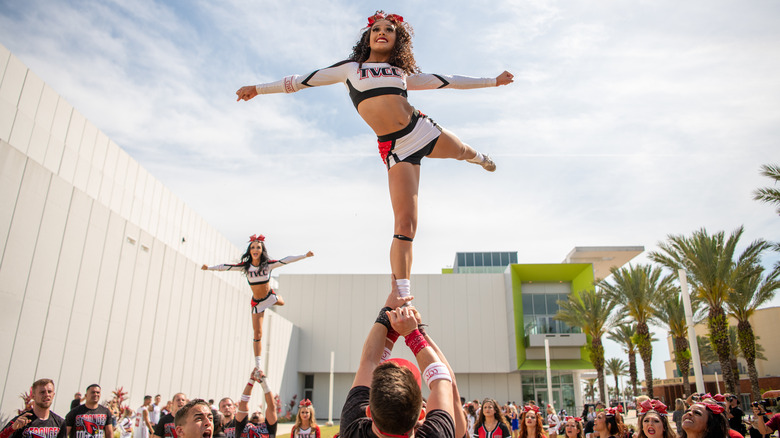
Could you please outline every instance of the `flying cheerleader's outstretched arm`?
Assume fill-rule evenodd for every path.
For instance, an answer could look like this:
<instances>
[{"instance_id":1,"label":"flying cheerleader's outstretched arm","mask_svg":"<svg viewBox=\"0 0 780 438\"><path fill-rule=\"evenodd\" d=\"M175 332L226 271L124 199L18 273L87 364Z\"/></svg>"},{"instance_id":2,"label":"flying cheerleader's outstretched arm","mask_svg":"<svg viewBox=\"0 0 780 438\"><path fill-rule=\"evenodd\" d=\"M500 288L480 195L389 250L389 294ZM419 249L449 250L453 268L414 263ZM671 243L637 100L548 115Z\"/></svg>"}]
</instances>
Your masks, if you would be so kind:
<instances>
[{"instance_id":1,"label":"flying cheerleader's outstretched arm","mask_svg":"<svg viewBox=\"0 0 780 438\"><path fill-rule=\"evenodd\" d=\"M238 101L242 100L247 101L260 94L293 93L305 88L328 85L345 82L353 64L347 61L342 61L326 68L316 70L306 76L296 75L288 76L280 80L273 82L255 85L250 85L242 87L236 92Z\"/></svg>"},{"instance_id":2,"label":"flying cheerleader's outstretched arm","mask_svg":"<svg viewBox=\"0 0 780 438\"><path fill-rule=\"evenodd\" d=\"M213 266L209 266L203 263L201 270L211 270L222 271L239 270L243 270L243 265L239 264L221 264Z\"/></svg>"},{"instance_id":3,"label":"flying cheerleader's outstretched arm","mask_svg":"<svg viewBox=\"0 0 780 438\"><path fill-rule=\"evenodd\" d=\"M407 88L411 90L450 89L469 89L482 88L506 85L513 82L513 75L507 71L505 71L495 78L480 78L456 75L446 75L425 73L421 73L412 75L407 78Z\"/></svg>"}]
</instances>

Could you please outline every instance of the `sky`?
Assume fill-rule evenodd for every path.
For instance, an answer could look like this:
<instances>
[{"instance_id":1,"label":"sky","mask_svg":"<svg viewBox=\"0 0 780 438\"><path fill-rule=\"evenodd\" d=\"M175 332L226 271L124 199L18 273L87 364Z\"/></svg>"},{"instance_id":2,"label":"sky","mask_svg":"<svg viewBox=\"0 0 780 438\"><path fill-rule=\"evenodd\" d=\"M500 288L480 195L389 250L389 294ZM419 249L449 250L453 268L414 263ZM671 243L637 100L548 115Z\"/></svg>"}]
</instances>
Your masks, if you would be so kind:
<instances>
[{"instance_id":1,"label":"sky","mask_svg":"<svg viewBox=\"0 0 780 438\"><path fill-rule=\"evenodd\" d=\"M477 166L451 160L423 159L413 273L436 273L452 265L456 251L517 251L519 263L558 263L576 246L644 246L646 251L632 263L648 263L647 254L670 235L688 235L702 227L711 233L744 227L741 249L756 239L780 240L780 219L774 207L752 200L752 191L773 182L759 173L760 165L779 162L780 139L780 3L772 1L560 1L458 0L449 2L305 0L295 2L110 0L90 1L0 0L0 42L86 117L240 249L251 234L264 233L272 258L313 251L316 257L284 268L287 273L389 273L389 251L393 224L385 171L376 149L375 137L353 108L343 85L313 88L293 94L264 95L247 102L235 102L238 87L308 73L347 58L369 16L379 9L402 15L414 28L414 56L423 72L493 77L508 69L516 78L512 85L488 89L411 91L410 103L496 161L498 168L492 175ZM664 337L655 344L654 375L664 378L663 360L669 358ZM621 355L617 346L607 341L607 357ZM773 254L764 260L768 267L779 259ZM226 260L203 260L212 265Z\"/></svg>"}]
</instances>

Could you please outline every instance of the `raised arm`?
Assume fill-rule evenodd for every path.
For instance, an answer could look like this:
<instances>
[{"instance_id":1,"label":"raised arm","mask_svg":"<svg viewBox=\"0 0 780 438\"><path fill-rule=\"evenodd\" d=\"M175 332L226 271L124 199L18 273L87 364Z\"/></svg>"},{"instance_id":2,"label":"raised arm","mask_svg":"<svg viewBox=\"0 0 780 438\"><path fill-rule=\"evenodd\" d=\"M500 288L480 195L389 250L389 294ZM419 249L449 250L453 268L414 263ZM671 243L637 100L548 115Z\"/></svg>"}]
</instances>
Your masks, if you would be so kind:
<instances>
[{"instance_id":1,"label":"raised arm","mask_svg":"<svg viewBox=\"0 0 780 438\"><path fill-rule=\"evenodd\" d=\"M383 358L386 359L392 349L397 333L393 335L387 312L392 309L401 306L405 303L412 300L412 296L401 298L394 281L392 281L393 286L391 291L387 298L384 306L380 311L378 316L371 328L364 344L358 369L354 378L352 388L359 386L370 386L374 369L382 362Z\"/></svg>"},{"instance_id":2,"label":"raised arm","mask_svg":"<svg viewBox=\"0 0 780 438\"><path fill-rule=\"evenodd\" d=\"M444 363L448 370L452 379L452 392L453 408L455 412L454 418L455 424L455 437L462 437L467 434L468 422L464 411L460 402L460 396L456 381L455 374L447 360L444 354L439 348L430 336L422 327L422 321L420 313L415 310L415 318L418 324L418 328L423 335L428 344L434 351L442 363Z\"/></svg>"},{"instance_id":3,"label":"raised arm","mask_svg":"<svg viewBox=\"0 0 780 438\"><path fill-rule=\"evenodd\" d=\"M248 380L242 393L241 398L238 405L237 413L235 417L237 423L241 423L245 421L248 415L249 407L249 401L250 401L254 383L256 382L254 375L254 369Z\"/></svg>"},{"instance_id":4,"label":"raised arm","mask_svg":"<svg viewBox=\"0 0 780 438\"><path fill-rule=\"evenodd\" d=\"M495 78L480 78L456 75L447 75L423 73L415 74L407 77L407 88L410 90L422 90L446 88L457 89L468 89L492 87L502 85L506 85L513 82L513 74L505 71Z\"/></svg>"},{"instance_id":5,"label":"raised arm","mask_svg":"<svg viewBox=\"0 0 780 438\"><path fill-rule=\"evenodd\" d=\"M250 85L242 87L236 92L238 101L242 100L247 101L253 98L259 94L292 93L310 87L328 85L346 81L348 71L353 63L349 61L342 61L326 68L317 70L305 76L297 75L288 76L278 81L254 85Z\"/></svg>"},{"instance_id":6,"label":"raised arm","mask_svg":"<svg viewBox=\"0 0 780 438\"><path fill-rule=\"evenodd\" d=\"M445 410L454 420L455 414L453 396L453 387L449 369L441 360L433 348L427 342L418 329L416 317L416 311L413 307L400 307L388 313L392 326L400 335L405 337L405 341L414 354L423 377L430 390L430 394L426 404L429 412L438 409Z\"/></svg>"},{"instance_id":7,"label":"raised arm","mask_svg":"<svg viewBox=\"0 0 780 438\"><path fill-rule=\"evenodd\" d=\"M283 259L269 261L269 269L274 269L281 266L299 261L314 256L314 252L310 251L303 255L291 256L284 257Z\"/></svg>"},{"instance_id":8,"label":"raised arm","mask_svg":"<svg viewBox=\"0 0 780 438\"><path fill-rule=\"evenodd\" d=\"M208 270L223 271L240 270L244 269L242 264L222 264L211 266L205 264L201 266L201 270Z\"/></svg>"}]
</instances>

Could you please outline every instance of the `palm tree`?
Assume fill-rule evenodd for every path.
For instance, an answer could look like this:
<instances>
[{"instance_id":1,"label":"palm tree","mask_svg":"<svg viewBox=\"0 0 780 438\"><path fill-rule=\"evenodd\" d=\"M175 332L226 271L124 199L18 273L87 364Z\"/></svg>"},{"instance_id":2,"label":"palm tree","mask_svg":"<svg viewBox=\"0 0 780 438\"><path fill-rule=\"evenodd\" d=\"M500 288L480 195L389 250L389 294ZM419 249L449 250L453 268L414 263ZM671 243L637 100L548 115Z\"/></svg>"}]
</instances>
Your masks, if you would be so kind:
<instances>
[{"instance_id":1,"label":"palm tree","mask_svg":"<svg viewBox=\"0 0 780 438\"><path fill-rule=\"evenodd\" d=\"M626 362L619 358L611 358L605 362L605 366L608 375L614 375L616 392L618 400L620 398L619 383L619 377L626 376L628 371Z\"/></svg>"},{"instance_id":2,"label":"palm tree","mask_svg":"<svg viewBox=\"0 0 780 438\"><path fill-rule=\"evenodd\" d=\"M650 259L676 272L680 269L686 269L695 295L707 303L709 335L719 360L728 392L737 393L738 382L736 382L729 358L728 326L726 313L723 307L728 297L739 281L755 271L762 252L770 248L770 244L762 239L752 242L739 256L735 262L736 248L743 233L743 227L739 227L727 239L722 231L710 236L705 229L696 230L690 238L680 235L669 235L666 242L659 243L660 251L649 253Z\"/></svg>"},{"instance_id":3,"label":"palm tree","mask_svg":"<svg viewBox=\"0 0 780 438\"><path fill-rule=\"evenodd\" d=\"M691 394L691 385L689 379L691 356L691 352L688 340L688 327L681 295L678 287L676 290L668 297L661 301L656 309L655 318L657 322L667 327L669 334L672 338L674 349L675 362L682 376L683 382L683 389L685 394ZM696 322L698 309L700 308L698 300L692 300L691 304L694 318Z\"/></svg>"},{"instance_id":4,"label":"palm tree","mask_svg":"<svg viewBox=\"0 0 780 438\"><path fill-rule=\"evenodd\" d=\"M621 345L624 351L628 356L629 375L631 382L632 395L637 395L637 378L636 355L637 351L636 344L634 344L633 339L636 334L636 323L624 323L615 327L607 336L607 338Z\"/></svg>"},{"instance_id":5,"label":"palm tree","mask_svg":"<svg viewBox=\"0 0 780 438\"><path fill-rule=\"evenodd\" d=\"M589 378L584 381L585 386L584 391L584 396L590 399L590 401L594 401L595 397L596 387L596 383L597 379L593 378Z\"/></svg>"},{"instance_id":6,"label":"palm tree","mask_svg":"<svg viewBox=\"0 0 780 438\"><path fill-rule=\"evenodd\" d=\"M748 372L751 383L752 400L760 400L760 392L757 371L755 366L756 354L756 348L755 337L749 319L755 312L758 307L768 302L774 297L775 293L780 286L780 269L775 269L765 278L760 271L744 279L739 283L727 300L726 304L727 314L737 320L737 340L743 356L747 363Z\"/></svg>"},{"instance_id":7,"label":"palm tree","mask_svg":"<svg viewBox=\"0 0 780 438\"><path fill-rule=\"evenodd\" d=\"M718 362L718 358L713 349L709 337L697 335L697 343L699 351L700 361L703 367L704 366Z\"/></svg>"},{"instance_id":8,"label":"palm tree","mask_svg":"<svg viewBox=\"0 0 780 438\"><path fill-rule=\"evenodd\" d=\"M634 267L612 268L610 281L604 280L598 283L611 299L619 303L622 309L637 325L635 342L643 363L644 372L648 395L653 396L652 351L651 336L648 323L654 316L655 306L666 296L671 285L672 276L663 277L662 269L650 265L639 265Z\"/></svg>"},{"instance_id":9,"label":"palm tree","mask_svg":"<svg viewBox=\"0 0 780 438\"><path fill-rule=\"evenodd\" d=\"M599 394L602 400L606 400L606 392L604 374L604 350L601 338L614 325L619 322L620 315L613 316L611 314L617 303L600 291L592 290L583 290L578 293L569 294L568 300L558 300L559 310L554 319L562 321L573 327L580 327L584 333L591 338L589 349L589 357L597 372Z\"/></svg>"},{"instance_id":10,"label":"palm tree","mask_svg":"<svg viewBox=\"0 0 780 438\"><path fill-rule=\"evenodd\" d=\"M780 214L780 189L772 187L768 187L755 190L753 199L761 201L770 204L775 204L777 207L777 213ZM775 186L780 182L780 166L776 165L761 165L761 175L774 179Z\"/></svg>"}]
</instances>

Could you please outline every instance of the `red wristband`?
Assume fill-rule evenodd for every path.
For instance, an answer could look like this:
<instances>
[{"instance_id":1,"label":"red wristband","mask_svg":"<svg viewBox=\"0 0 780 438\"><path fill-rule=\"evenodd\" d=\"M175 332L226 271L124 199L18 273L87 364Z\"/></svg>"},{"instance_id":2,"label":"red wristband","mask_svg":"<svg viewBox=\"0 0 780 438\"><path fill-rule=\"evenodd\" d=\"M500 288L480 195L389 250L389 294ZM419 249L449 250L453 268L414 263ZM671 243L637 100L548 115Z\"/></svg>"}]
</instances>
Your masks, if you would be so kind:
<instances>
[{"instance_id":1,"label":"red wristband","mask_svg":"<svg viewBox=\"0 0 780 438\"><path fill-rule=\"evenodd\" d=\"M393 343L395 343L397 340L399 336L399 333L392 329L390 329L387 334L387 339L388 339Z\"/></svg>"},{"instance_id":2,"label":"red wristband","mask_svg":"<svg viewBox=\"0 0 780 438\"><path fill-rule=\"evenodd\" d=\"M429 346L423 335L420 333L418 329L416 329L404 337L406 345L410 348L415 356L423 349Z\"/></svg>"}]
</instances>

